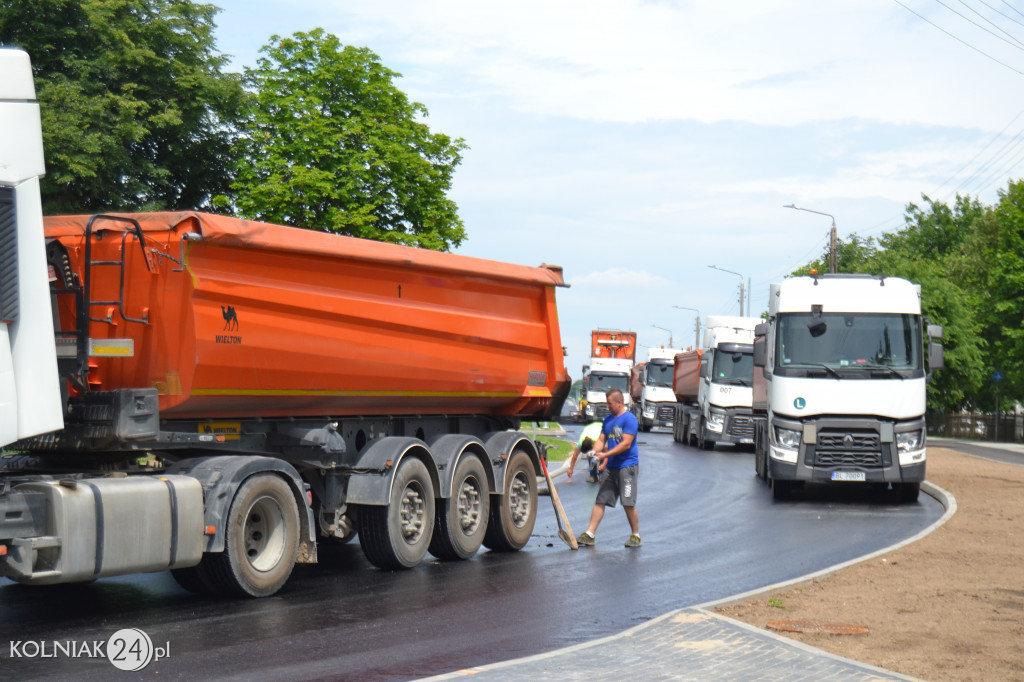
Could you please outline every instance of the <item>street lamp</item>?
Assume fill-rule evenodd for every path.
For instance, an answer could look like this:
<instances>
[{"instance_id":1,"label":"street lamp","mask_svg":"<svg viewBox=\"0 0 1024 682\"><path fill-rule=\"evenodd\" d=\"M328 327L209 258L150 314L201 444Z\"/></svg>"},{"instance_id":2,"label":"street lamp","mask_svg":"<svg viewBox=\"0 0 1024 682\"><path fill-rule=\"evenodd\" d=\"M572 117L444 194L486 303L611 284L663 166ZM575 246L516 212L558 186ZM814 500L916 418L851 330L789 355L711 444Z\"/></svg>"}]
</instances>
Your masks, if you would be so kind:
<instances>
[{"instance_id":1,"label":"street lamp","mask_svg":"<svg viewBox=\"0 0 1024 682\"><path fill-rule=\"evenodd\" d=\"M697 314L695 322L695 341L694 348L696 349L700 348L700 310L688 307L673 305L673 308L684 310L688 310L696 312Z\"/></svg>"},{"instance_id":2,"label":"street lamp","mask_svg":"<svg viewBox=\"0 0 1024 682\"><path fill-rule=\"evenodd\" d=\"M829 259L829 272L834 275L837 271L837 232L835 218L830 214L815 210L795 206L794 204L784 205L784 207L792 209L809 212L830 217L832 221L830 236Z\"/></svg>"},{"instance_id":3,"label":"street lamp","mask_svg":"<svg viewBox=\"0 0 1024 682\"><path fill-rule=\"evenodd\" d=\"M652 327L668 332L670 337L669 344L670 348L674 347L672 331L669 329L664 328L656 325L652 325Z\"/></svg>"},{"instance_id":4,"label":"street lamp","mask_svg":"<svg viewBox=\"0 0 1024 682\"><path fill-rule=\"evenodd\" d=\"M743 275L714 265L710 265L707 267L736 275L740 277L739 301L740 307L740 317L744 317L744 286Z\"/></svg>"}]
</instances>

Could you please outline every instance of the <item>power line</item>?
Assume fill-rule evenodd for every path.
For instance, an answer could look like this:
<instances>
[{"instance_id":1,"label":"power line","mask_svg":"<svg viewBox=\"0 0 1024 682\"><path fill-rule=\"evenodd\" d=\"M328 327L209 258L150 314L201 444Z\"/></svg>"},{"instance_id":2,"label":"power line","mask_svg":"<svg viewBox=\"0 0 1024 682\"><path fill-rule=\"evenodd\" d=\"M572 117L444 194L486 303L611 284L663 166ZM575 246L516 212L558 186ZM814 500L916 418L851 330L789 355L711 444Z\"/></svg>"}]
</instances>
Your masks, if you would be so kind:
<instances>
[{"instance_id":1,"label":"power line","mask_svg":"<svg viewBox=\"0 0 1024 682\"><path fill-rule=\"evenodd\" d=\"M1003 17L1012 22L1024 27L1024 23L1020 22L1015 18L1005 14L996 8L989 4L983 0L978 0L981 4ZM966 4L964 0L960 0L962 4Z\"/></svg>"},{"instance_id":2,"label":"power line","mask_svg":"<svg viewBox=\"0 0 1024 682\"><path fill-rule=\"evenodd\" d=\"M897 4L950 37L991 60L1020 75L1024 75L1024 71L1021 71L1001 61L962 39L931 21L909 7L899 0L892 0Z\"/></svg>"},{"instance_id":3,"label":"power line","mask_svg":"<svg viewBox=\"0 0 1024 682\"><path fill-rule=\"evenodd\" d=\"M1019 14L1023 17L1024 17L1024 13L1023 13L1011 4L1005 0L1002 0L1003 3Z\"/></svg>"},{"instance_id":4,"label":"power line","mask_svg":"<svg viewBox=\"0 0 1024 682\"><path fill-rule=\"evenodd\" d=\"M962 166L955 171L953 175L936 188L932 194L937 195L946 185L954 180L969 166L979 159L985 151L1004 135L1009 128L1024 114L1023 108L1002 130L990 139L988 143L973 157ZM945 198L948 199L949 195Z\"/></svg>"},{"instance_id":5,"label":"power line","mask_svg":"<svg viewBox=\"0 0 1024 682\"><path fill-rule=\"evenodd\" d=\"M961 4L963 4L969 9L987 22L991 24L1011 38L1011 40L1007 40L969 18L946 4L941 0L934 0L939 4L976 27L988 33L994 37L1005 42L1015 48L1024 50L1019 41L1010 34L994 24L993 22L985 17L979 12L960 0Z\"/></svg>"}]
</instances>

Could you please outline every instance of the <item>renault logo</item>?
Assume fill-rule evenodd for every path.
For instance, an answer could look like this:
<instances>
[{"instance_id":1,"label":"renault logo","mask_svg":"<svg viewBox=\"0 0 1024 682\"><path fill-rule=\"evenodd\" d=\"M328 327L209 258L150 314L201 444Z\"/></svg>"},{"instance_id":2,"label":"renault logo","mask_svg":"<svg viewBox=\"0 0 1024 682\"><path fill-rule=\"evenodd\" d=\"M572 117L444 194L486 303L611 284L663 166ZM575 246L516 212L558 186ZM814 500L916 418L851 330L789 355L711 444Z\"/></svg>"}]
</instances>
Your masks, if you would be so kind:
<instances>
[{"instance_id":1,"label":"renault logo","mask_svg":"<svg viewBox=\"0 0 1024 682\"><path fill-rule=\"evenodd\" d=\"M843 439L843 444L845 448L849 449L853 448L854 444L854 439L851 434L847 433Z\"/></svg>"}]
</instances>

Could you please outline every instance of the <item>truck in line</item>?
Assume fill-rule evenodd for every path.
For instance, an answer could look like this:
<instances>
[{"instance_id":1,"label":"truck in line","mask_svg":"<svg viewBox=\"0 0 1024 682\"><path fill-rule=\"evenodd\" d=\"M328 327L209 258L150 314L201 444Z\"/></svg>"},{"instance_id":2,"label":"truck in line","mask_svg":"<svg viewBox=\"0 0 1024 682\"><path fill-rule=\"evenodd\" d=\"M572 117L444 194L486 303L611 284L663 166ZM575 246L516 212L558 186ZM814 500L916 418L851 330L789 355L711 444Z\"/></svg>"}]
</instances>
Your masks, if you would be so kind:
<instances>
[{"instance_id":1,"label":"truck in line","mask_svg":"<svg viewBox=\"0 0 1024 682\"><path fill-rule=\"evenodd\" d=\"M921 287L899 278L849 274L813 275L788 279L770 286L769 318L756 329L754 406L756 411L755 452L756 474L770 485L774 498L783 499L805 483L866 483L893 489L903 502L916 501L926 468L926 382L943 364L940 328L921 318Z\"/></svg>"},{"instance_id":2,"label":"truck in line","mask_svg":"<svg viewBox=\"0 0 1024 682\"><path fill-rule=\"evenodd\" d=\"M702 350L676 354L672 388L678 401L673 429L674 440L687 444L695 444L702 449L713 449L716 443L752 445L754 441L754 428L752 408L753 354L754 329L760 318L722 316L707 316Z\"/></svg>"},{"instance_id":3,"label":"truck in line","mask_svg":"<svg viewBox=\"0 0 1024 682\"><path fill-rule=\"evenodd\" d=\"M583 380L579 419L583 422L599 421L609 414L606 402L606 394L609 389L616 388L622 391L627 408L631 406L630 391L630 374L634 365L636 353L636 332L605 329L598 329L591 332L591 356L588 365L583 366Z\"/></svg>"},{"instance_id":4,"label":"truck in line","mask_svg":"<svg viewBox=\"0 0 1024 682\"><path fill-rule=\"evenodd\" d=\"M648 349L648 360L635 366L631 372L630 391L633 402L632 410L637 419L641 431L648 432L655 426L672 428L676 411L676 397L672 389L675 356L680 353L681 349L659 347Z\"/></svg>"},{"instance_id":5,"label":"truck in line","mask_svg":"<svg viewBox=\"0 0 1024 682\"><path fill-rule=\"evenodd\" d=\"M296 563L316 563L318 545L357 538L371 563L389 569L413 567L429 552L449 560L467 559L482 546L505 552L523 548L535 527L541 448L518 429L521 420L556 419L570 385L563 363L554 292L564 281L558 266L527 267L195 212L41 217L39 183L44 170L40 117L27 53L0 48L0 236L0 447L0 576L31 585L79 582L132 573L169 570L188 591L258 597L274 594L286 583Z\"/></svg>"}]
</instances>

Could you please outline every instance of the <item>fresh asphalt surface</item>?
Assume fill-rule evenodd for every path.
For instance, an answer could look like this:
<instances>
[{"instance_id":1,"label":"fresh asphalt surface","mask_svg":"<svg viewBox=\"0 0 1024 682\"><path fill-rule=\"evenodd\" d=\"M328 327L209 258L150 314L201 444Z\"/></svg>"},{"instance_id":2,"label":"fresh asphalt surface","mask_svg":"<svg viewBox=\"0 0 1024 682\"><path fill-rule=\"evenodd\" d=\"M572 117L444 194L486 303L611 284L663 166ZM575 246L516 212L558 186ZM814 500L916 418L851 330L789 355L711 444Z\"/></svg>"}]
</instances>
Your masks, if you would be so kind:
<instances>
[{"instance_id":1,"label":"fresh asphalt surface","mask_svg":"<svg viewBox=\"0 0 1024 682\"><path fill-rule=\"evenodd\" d=\"M114 670L104 658L11 658L8 641L105 642L117 629L140 628L159 646L169 645L170 657L154 662L136 675L166 679L311 680L369 679L406 680L514 659L607 637L670 612L803 576L892 545L916 534L943 515L941 504L924 494L916 504L901 505L861 487L810 489L800 498L778 504L753 473L753 454L725 447L706 453L674 443L669 432L640 435L639 508L644 547L634 551L622 546L630 531L620 508L609 510L597 535L597 547L573 552L559 541L549 497L541 497L534 537L522 551L505 555L484 551L468 562L427 562L412 571L381 572L364 561L357 542L321 553L321 566L299 566L284 589L272 598L250 601L202 599L181 590L166 573L101 580L89 585L28 588L0 580L0 669L7 679L108 679ZM585 529L596 491L580 465L574 482L555 479L575 533Z\"/></svg>"}]
</instances>

